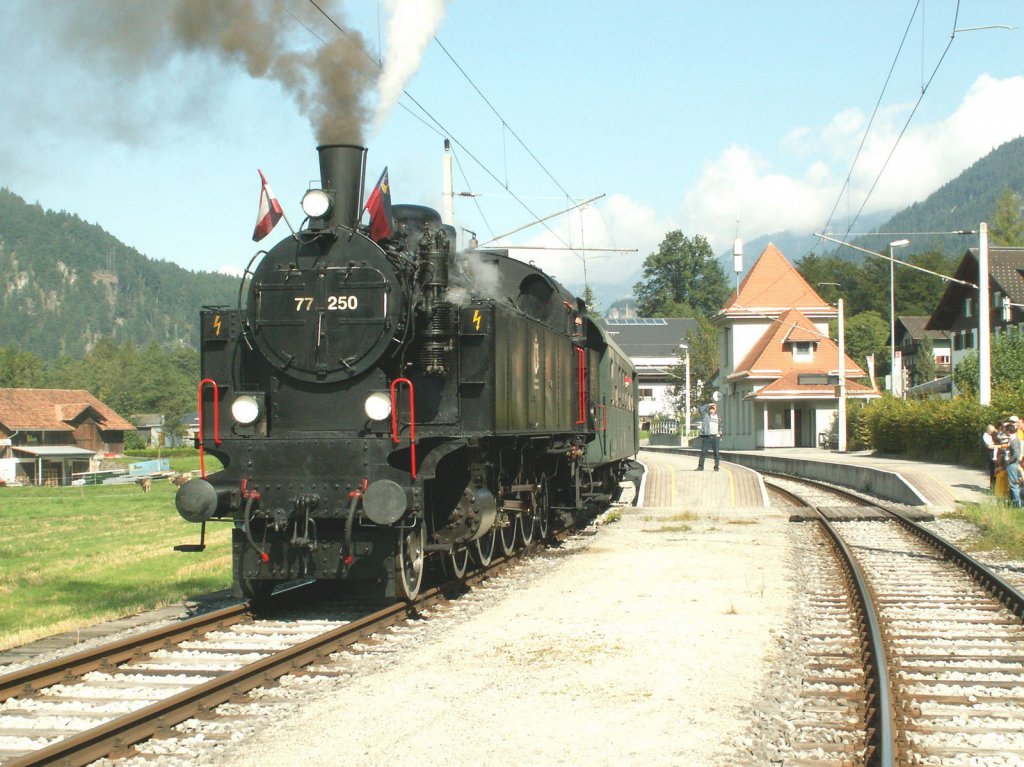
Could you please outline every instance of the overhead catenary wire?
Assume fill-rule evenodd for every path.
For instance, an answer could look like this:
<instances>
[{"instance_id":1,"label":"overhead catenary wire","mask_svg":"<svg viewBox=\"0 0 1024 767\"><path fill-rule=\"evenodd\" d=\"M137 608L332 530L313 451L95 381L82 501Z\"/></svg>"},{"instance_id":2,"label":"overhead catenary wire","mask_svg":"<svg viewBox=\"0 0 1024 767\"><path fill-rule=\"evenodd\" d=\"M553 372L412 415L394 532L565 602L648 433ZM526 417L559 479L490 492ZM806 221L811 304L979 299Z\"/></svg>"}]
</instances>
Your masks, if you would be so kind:
<instances>
[{"instance_id":1,"label":"overhead catenary wire","mask_svg":"<svg viewBox=\"0 0 1024 767\"><path fill-rule=\"evenodd\" d=\"M849 221L847 237L866 207L919 108L927 91L940 68L956 36L959 14L960 0L957 0L950 37L928 79L924 81L922 65L922 80L921 91L901 130L856 213ZM851 178L873 120L892 74L891 68L885 84L855 157L853 164L833 209L823 229L827 229ZM899 57L911 25L921 1L918 0L912 13L892 66L893 68Z\"/></svg>"},{"instance_id":2,"label":"overhead catenary wire","mask_svg":"<svg viewBox=\"0 0 1024 767\"><path fill-rule=\"evenodd\" d=\"M541 217L527 205L524 200L499 179L497 175L425 107L404 88L402 94L415 105L426 119L417 115L399 101L399 105L441 136L448 138L452 144L459 146L484 172L505 189L522 208L537 221ZM566 196L572 198L557 181L496 110L450 53L438 40L434 38L442 49L481 97L502 121L502 125L509 131ZM307 0L334 28L347 37L352 37L351 33L346 30L315 0ZM564 240L560 234L542 221L543 226L568 250L574 253L585 265L586 261L585 256ZM367 54L367 58L380 69L380 64Z\"/></svg>"},{"instance_id":3,"label":"overhead catenary wire","mask_svg":"<svg viewBox=\"0 0 1024 767\"><path fill-rule=\"evenodd\" d=\"M845 180L838 194L832 209L822 229L827 229L833 218L842 200L844 194L849 188L853 173L880 108L883 99L910 31L911 26L920 5L920 0L918 0L911 14L897 50L890 67L867 125L865 129Z\"/></svg>"}]
</instances>

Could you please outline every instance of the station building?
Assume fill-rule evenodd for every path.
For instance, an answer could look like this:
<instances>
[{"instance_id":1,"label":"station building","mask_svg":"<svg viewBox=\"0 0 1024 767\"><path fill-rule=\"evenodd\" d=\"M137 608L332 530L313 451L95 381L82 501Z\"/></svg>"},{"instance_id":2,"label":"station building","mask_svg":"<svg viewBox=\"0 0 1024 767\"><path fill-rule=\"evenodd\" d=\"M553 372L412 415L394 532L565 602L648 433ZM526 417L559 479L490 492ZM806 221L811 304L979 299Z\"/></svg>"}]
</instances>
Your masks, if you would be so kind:
<instances>
[{"instance_id":1,"label":"station building","mask_svg":"<svg viewBox=\"0 0 1024 767\"><path fill-rule=\"evenodd\" d=\"M770 243L713 320L720 333L719 373L715 382L720 393L719 412L724 421L723 448L740 450L782 447L811 447L827 445L839 410L839 344L829 336L829 322L838 318L838 307L827 304L775 246ZM880 396L874 386L864 380L868 374L845 354L845 387L847 400L876 398Z\"/></svg>"}]
</instances>

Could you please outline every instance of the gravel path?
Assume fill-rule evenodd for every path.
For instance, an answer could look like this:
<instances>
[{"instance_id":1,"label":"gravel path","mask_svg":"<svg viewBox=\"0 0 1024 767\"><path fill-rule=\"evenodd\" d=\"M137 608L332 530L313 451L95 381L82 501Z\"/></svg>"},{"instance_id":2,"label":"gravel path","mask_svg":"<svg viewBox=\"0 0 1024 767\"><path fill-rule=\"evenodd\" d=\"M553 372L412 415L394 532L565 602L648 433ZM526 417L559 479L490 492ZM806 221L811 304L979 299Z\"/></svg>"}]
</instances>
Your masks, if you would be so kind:
<instances>
[{"instance_id":1,"label":"gravel path","mask_svg":"<svg viewBox=\"0 0 1024 767\"><path fill-rule=\"evenodd\" d=\"M432 628L429 620L375 660L373 673L357 674L335 689L303 692L303 704L276 718L239 744L217 747L216 764L248 767L257 753L261 763L315 765L358 764L422 765L439 763L489 765L733 765L774 655L775 636L785 623L793 589L785 520L771 510L699 512L696 519L679 520L677 513L626 509L622 520L596 528L559 549L524 562L516 578L490 588Z\"/></svg>"}]
</instances>

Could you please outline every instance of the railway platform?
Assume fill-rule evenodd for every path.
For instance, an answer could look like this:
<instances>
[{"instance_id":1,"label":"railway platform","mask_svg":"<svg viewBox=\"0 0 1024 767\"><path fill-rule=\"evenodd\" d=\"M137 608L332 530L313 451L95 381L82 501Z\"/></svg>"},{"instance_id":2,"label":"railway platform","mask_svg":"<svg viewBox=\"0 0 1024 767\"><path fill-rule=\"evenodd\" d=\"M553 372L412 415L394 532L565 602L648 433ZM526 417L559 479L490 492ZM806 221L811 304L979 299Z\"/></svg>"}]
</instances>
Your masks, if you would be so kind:
<instances>
[{"instance_id":1,"label":"railway platform","mask_svg":"<svg viewBox=\"0 0 1024 767\"><path fill-rule=\"evenodd\" d=\"M649 511L657 509L710 509L739 508L762 509L770 505L762 478L757 471L729 461L723 456L720 472L714 471L712 460L707 460L704 471L696 471L696 454L693 461L679 455L672 455L664 449L644 450L640 452L639 459L648 468L637 505Z\"/></svg>"},{"instance_id":2,"label":"railway platform","mask_svg":"<svg viewBox=\"0 0 1024 767\"><path fill-rule=\"evenodd\" d=\"M955 508L958 503L979 503L989 497L987 473L983 470L948 464L912 460L897 456L877 455L866 451L841 453L817 448L780 448L768 450L744 451L722 451L723 471L727 462L760 471L787 473L833 482L910 506L927 506L938 512ZM642 450L641 455L668 452L692 456L694 468L699 450L687 447L675 448L649 447Z\"/></svg>"}]
</instances>

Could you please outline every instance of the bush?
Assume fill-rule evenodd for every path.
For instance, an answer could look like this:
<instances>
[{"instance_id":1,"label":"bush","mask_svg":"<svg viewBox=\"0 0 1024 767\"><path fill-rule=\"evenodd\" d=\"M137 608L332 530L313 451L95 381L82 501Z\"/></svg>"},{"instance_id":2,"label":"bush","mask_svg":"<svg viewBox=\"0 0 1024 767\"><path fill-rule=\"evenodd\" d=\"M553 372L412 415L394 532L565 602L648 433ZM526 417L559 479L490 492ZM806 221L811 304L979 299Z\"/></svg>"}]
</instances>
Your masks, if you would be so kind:
<instances>
[{"instance_id":1,"label":"bush","mask_svg":"<svg viewBox=\"0 0 1024 767\"><path fill-rule=\"evenodd\" d=\"M1002 387L994 393L992 406L983 407L975 398L962 396L951 399L903 400L887 396L851 411L852 419L848 413L848 430L861 447L883 453L982 467L987 466L987 453L982 448L981 435L989 423L1000 424L1013 414L1024 412L1024 401L1017 387Z\"/></svg>"}]
</instances>

